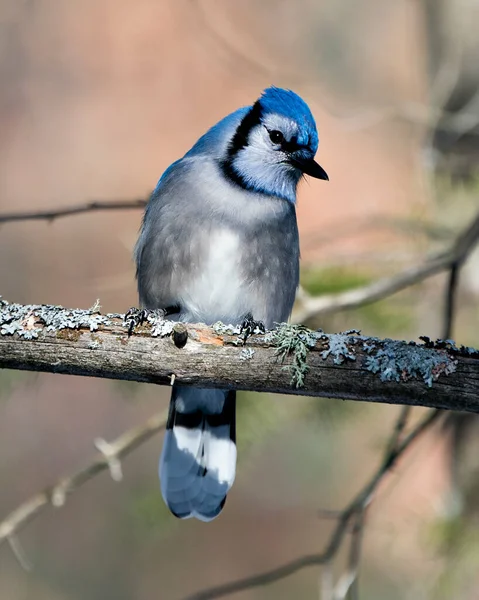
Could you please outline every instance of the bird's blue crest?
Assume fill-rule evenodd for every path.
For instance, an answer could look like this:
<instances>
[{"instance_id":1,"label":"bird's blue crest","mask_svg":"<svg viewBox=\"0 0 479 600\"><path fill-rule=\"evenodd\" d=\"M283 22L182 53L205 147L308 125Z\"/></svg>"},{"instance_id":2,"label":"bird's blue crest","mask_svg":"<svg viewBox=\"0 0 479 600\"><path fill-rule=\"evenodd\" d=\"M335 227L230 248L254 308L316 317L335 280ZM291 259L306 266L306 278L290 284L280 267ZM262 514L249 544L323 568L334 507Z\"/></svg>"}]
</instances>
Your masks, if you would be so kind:
<instances>
[{"instance_id":1,"label":"bird's blue crest","mask_svg":"<svg viewBox=\"0 0 479 600\"><path fill-rule=\"evenodd\" d=\"M315 154L318 146L318 137L316 124L309 107L303 99L293 91L272 86L264 90L259 100L264 112L282 115L297 122L300 128L298 139L298 143L302 145L309 146Z\"/></svg>"}]
</instances>

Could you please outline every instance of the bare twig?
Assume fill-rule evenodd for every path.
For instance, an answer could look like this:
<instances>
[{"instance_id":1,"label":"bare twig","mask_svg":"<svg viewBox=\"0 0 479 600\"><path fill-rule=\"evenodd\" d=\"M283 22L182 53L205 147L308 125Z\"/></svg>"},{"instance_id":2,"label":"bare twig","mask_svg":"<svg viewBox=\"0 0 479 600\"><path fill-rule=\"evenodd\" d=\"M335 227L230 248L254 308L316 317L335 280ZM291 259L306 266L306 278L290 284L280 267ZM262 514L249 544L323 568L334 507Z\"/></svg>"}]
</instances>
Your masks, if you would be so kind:
<instances>
[{"instance_id":1,"label":"bare twig","mask_svg":"<svg viewBox=\"0 0 479 600\"><path fill-rule=\"evenodd\" d=\"M407 424L411 411L411 406L403 406L400 410L395 426L389 441L388 450L389 454L393 453L396 449L406 428Z\"/></svg>"},{"instance_id":2,"label":"bare twig","mask_svg":"<svg viewBox=\"0 0 479 600\"><path fill-rule=\"evenodd\" d=\"M103 211L130 210L144 208L147 202L144 198L135 200L115 201L110 202L106 201L95 201L83 203L62 208L38 211L20 212L8 213L0 214L0 224L15 222L37 220L43 220L51 222L59 218L76 215L83 213Z\"/></svg>"},{"instance_id":3,"label":"bare twig","mask_svg":"<svg viewBox=\"0 0 479 600\"><path fill-rule=\"evenodd\" d=\"M367 508L359 508L354 523L349 558L349 571L351 581L348 592L348 600L359 600L359 571L365 520Z\"/></svg>"},{"instance_id":4,"label":"bare twig","mask_svg":"<svg viewBox=\"0 0 479 600\"><path fill-rule=\"evenodd\" d=\"M13 554L22 568L26 571L31 571L32 567L31 563L24 550L18 538L14 533L7 538L8 543Z\"/></svg>"},{"instance_id":5,"label":"bare twig","mask_svg":"<svg viewBox=\"0 0 479 600\"><path fill-rule=\"evenodd\" d=\"M442 338L445 339L449 339L452 337L454 313L456 293L458 284L460 265L457 263L453 263L450 269L447 286L446 288Z\"/></svg>"},{"instance_id":6,"label":"bare twig","mask_svg":"<svg viewBox=\"0 0 479 600\"><path fill-rule=\"evenodd\" d=\"M112 457L117 461L123 458L164 428L166 424L166 414L162 412L149 418L143 425L135 427L122 434L109 444L109 451L107 456L102 452L97 453L88 464L74 473L61 478L52 486L33 496L15 509L0 523L0 545L8 540L11 545L16 541L15 534L28 522L49 506L59 507L65 503L67 496L73 492L96 475L110 468ZM15 547L15 554L24 558L17 543Z\"/></svg>"},{"instance_id":7,"label":"bare twig","mask_svg":"<svg viewBox=\"0 0 479 600\"><path fill-rule=\"evenodd\" d=\"M294 322L305 322L318 316L343 310L355 308L381 300L447 269L453 261L453 257L449 255L441 255L428 260L423 264L411 267L391 277L385 278L359 288L337 294L324 295L317 297L306 295L302 300L301 305L293 313Z\"/></svg>"},{"instance_id":8,"label":"bare twig","mask_svg":"<svg viewBox=\"0 0 479 600\"><path fill-rule=\"evenodd\" d=\"M468 227L458 235L450 250L432 257L422 264L407 268L402 272L391 277L382 279L371 284L339 294L314 297L304 293L300 304L293 314L295 322L305 322L317 316L342 310L354 308L383 299L395 293L420 282L427 278L451 268L455 265L462 265L479 240L479 214L477 214Z\"/></svg>"},{"instance_id":9,"label":"bare twig","mask_svg":"<svg viewBox=\"0 0 479 600\"><path fill-rule=\"evenodd\" d=\"M319 600L334 600L334 589L333 568L332 563L327 563L322 566L318 582L319 594Z\"/></svg>"},{"instance_id":10,"label":"bare twig","mask_svg":"<svg viewBox=\"0 0 479 600\"><path fill-rule=\"evenodd\" d=\"M326 547L322 553L305 555L279 567L259 574L200 591L189 596L183 600L209 600L222 597L255 587L268 585L289 576L306 567L327 564L336 554L347 531L351 518L357 514L359 509L364 510L370 503L379 485L398 460L415 441L436 422L441 415L440 411L431 410L420 422L404 439L393 452L388 452L381 465L366 484L343 511Z\"/></svg>"},{"instance_id":11,"label":"bare twig","mask_svg":"<svg viewBox=\"0 0 479 600\"><path fill-rule=\"evenodd\" d=\"M334 600L344 600L346 597L350 600L359 600L359 572L360 558L366 515L371 499L367 499L362 505L358 505L356 514L354 518L354 522L350 549L348 570L338 583ZM407 424L411 411L411 406L404 406L401 409L386 447L385 456L386 465L396 453L402 436Z\"/></svg>"},{"instance_id":12,"label":"bare twig","mask_svg":"<svg viewBox=\"0 0 479 600\"><path fill-rule=\"evenodd\" d=\"M443 339L449 339L452 335L455 301L457 291L459 275L461 269L469 254L473 250L479 239L479 213L465 231L459 235L450 253L452 258L449 266L450 270L446 291L443 327Z\"/></svg>"}]
</instances>

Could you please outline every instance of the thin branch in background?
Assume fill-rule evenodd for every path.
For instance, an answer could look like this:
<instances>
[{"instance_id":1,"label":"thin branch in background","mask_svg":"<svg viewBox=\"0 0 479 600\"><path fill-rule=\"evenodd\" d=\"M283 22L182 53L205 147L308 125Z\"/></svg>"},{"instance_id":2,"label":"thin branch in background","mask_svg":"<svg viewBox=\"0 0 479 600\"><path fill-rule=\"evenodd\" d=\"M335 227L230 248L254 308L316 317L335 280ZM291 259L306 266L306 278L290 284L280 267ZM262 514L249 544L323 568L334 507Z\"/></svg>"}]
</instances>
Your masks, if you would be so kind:
<instances>
[{"instance_id":1,"label":"thin branch in background","mask_svg":"<svg viewBox=\"0 0 479 600\"><path fill-rule=\"evenodd\" d=\"M357 507L357 511L354 520L351 541L348 570L343 576L337 584L335 593L334 600L343 600L347 597L350 600L358 600L359 594L359 586L358 581L361 550L365 523L366 513L371 499L366 499L363 505ZM385 464L396 453L403 434L406 428L411 411L411 406L403 406L400 411L386 446L385 455Z\"/></svg>"},{"instance_id":2,"label":"thin branch in background","mask_svg":"<svg viewBox=\"0 0 479 600\"><path fill-rule=\"evenodd\" d=\"M447 254L431 258L420 265L410 267L392 277L384 278L364 286L337 294L327 294L315 297L308 294L304 294L298 307L293 313L293 321L303 323L322 315L349 309L357 308L386 298L443 271L449 267L454 257Z\"/></svg>"},{"instance_id":3,"label":"thin branch in background","mask_svg":"<svg viewBox=\"0 0 479 600\"><path fill-rule=\"evenodd\" d=\"M458 464L460 460L460 454L461 440L464 435L464 419L462 414L457 412L448 412L443 423L443 427L447 434L450 445L449 456L450 478L450 497L458 499L462 497L458 482ZM445 291L444 307L443 312L443 324L442 335L444 340L452 339L453 335L455 311L460 272L464 260L454 262L451 266Z\"/></svg>"},{"instance_id":4,"label":"thin branch in background","mask_svg":"<svg viewBox=\"0 0 479 600\"><path fill-rule=\"evenodd\" d=\"M334 588L333 569L331 563L328 563L322 566L318 580L319 596L319 600L334 600Z\"/></svg>"},{"instance_id":5,"label":"thin branch in background","mask_svg":"<svg viewBox=\"0 0 479 600\"><path fill-rule=\"evenodd\" d=\"M408 420L410 416L412 408L411 406L403 406L400 410L395 426L389 441L388 450L388 454L393 453L396 449L401 440L403 433L406 428Z\"/></svg>"},{"instance_id":6,"label":"thin branch in background","mask_svg":"<svg viewBox=\"0 0 479 600\"><path fill-rule=\"evenodd\" d=\"M393 451L385 453L383 461L370 479L343 511L325 549L322 553L305 555L279 567L259 574L200 591L188 596L183 600L209 600L222 597L252 588L271 584L287 577L306 567L329 564L339 549L346 533L351 519L358 514L359 510L364 511L370 504L379 485L398 460L413 443L439 419L442 412L432 409L426 415L398 445ZM395 423L394 432L398 429Z\"/></svg>"},{"instance_id":7,"label":"thin branch in background","mask_svg":"<svg viewBox=\"0 0 479 600\"><path fill-rule=\"evenodd\" d=\"M0 214L0 224L23 221L42 220L51 222L59 218L92 212L126 210L137 210L146 206L148 200L142 199L135 200L115 201L93 201L61 208L40 211L18 212Z\"/></svg>"},{"instance_id":8,"label":"thin branch in background","mask_svg":"<svg viewBox=\"0 0 479 600\"><path fill-rule=\"evenodd\" d=\"M348 568L351 582L349 588L347 596L348 600L359 600L359 572L364 528L367 508L363 508L358 510L355 520L352 535L349 557L349 564Z\"/></svg>"},{"instance_id":9,"label":"thin branch in background","mask_svg":"<svg viewBox=\"0 0 479 600\"><path fill-rule=\"evenodd\" d=\"M445 294L445 298L442 339L450 339L453 334L453 322L455 311L455 303L458 287L460 271L470 253L474 248L479 238L479 213L465 231L459 235L455 244L456 255L454 260L450 263L449 275Z\"/></svg>"},{"instance_id":10,"label":"thin branch in background","mask_svg":"<svg viewBox=\"0 0 479 600\"><path fill-rule=\"evenodd\" d=\"M450 266L450 272L446 292L446 296L444 316L444 324L443 331L444 339L448 339L452 337L453 321L454 316L455 300L457 293L458 283L460 270L472 250L476 244L479 237L479 214L471 223L461 236L459 236L456 245L456 257Z\"/></svg>"},{"instance_id":11,"label":"thin branch in background","mask_svg":"<svg viewBox=\"0 0 479 600\"><path fill-rule=\"evenodd\" d=\"M108 445L109 449L107 455L102 452L97 453L90 462L84 467L72 474L61 478L54 485L35 495L12 511L0 524L0 545L6 541L8 541L22 565L25 561L23 552L18 552L19 544L13 545L16 541L15 534L28 522L38 515L49 506L60 507L65 503L67 496L98 474L111 468L112 459L118 461L130 453L157 433L165 428L166 422L166 414L162 412L151 416L143 425L135 427L125 432Z\"/></svg>"},{"instance_id":12,"label":"thin branch in background","mask_svg":"<svg viewBox=\"0 0 479 600\"><path fill-rule=\"evenodd\" d=\"M446 288L444 312L443 325L442 339L446 340L452 338L455 303L456 294L458 285L460 266L458 263L454 263L451 267Z\"/></svg>"},{"instance_id":13,"label":"thin branch in background","mask_svg":"<svg viewBox=\"0 0 479 600\"><path fill-rule=\"evenodd\" d=\"M314 297L306 293L302 294L300 305L294 310L293 319L297 322L303 323L320 315L359 307L382 299L444 271L450 269L455 265L462 265L479 241L479 212L470 223L457 237L449 250L432 257L421 264L408 268L392 277L380 279L368 285L338 294L333 294Z\"/></svg>"},{"instance_id":14,"label":"thin branch in background","mask_svg":"<svg viewBox=\"0 0 479 600\"><path fill-rule=\"evenodd\" d=\"M13 554L22 568L28 572L32 570L32 565L23 548L18 538L14 533L7 538L8 543Z\"/></svg>"},{"instance_id":15,"label":"thin branch in background","mask_svg":"<svg viewBox=\"0 0 479 600\"><path fill-rule=\"evenodd\" d=\"M451 228L437 226L426 223L422 223L406 218L394 218L381 214L376 214L363 219L355 219L354 223L346 225L342 222L328 224L324 231L311 234L303 238L302 243L303 249L331 243L354 234L362 235L370 230L385 229L395 231L399 234L411 235L416 234L424 235L434 240L449 240L453 234ZM53 221L60 218L91 212L131 210L142 209L148 204L146 198L120 201L93 201L70 206L43 210L7 213L0 213L0 224L15 222L39 220Z\"/></svg>"}]
</instances>

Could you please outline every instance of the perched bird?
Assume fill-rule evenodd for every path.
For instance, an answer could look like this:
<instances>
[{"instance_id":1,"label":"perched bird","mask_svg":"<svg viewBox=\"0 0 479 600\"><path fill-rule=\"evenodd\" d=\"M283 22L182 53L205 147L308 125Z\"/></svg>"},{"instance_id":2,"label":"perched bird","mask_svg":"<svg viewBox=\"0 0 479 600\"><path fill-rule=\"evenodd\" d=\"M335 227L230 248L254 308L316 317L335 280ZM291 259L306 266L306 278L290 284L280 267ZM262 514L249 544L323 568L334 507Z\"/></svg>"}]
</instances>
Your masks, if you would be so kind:
<instances>
[{"instance_id":1,"label":"perched bird","mask_svg":"<svg viewBox=\"0 0 479 600\"><path fill-rule=\"evenodd\" d=\"M293 91L269 87L253 105L236 110L209 129L183 157L167 168L158 183L147 206L135 252L140 303L144 309L161 309L173 319L185 322L243 324L250 329L260 322L268 329L290 317L299 278L299 243L295 207L297 185L302 175L328 180L327 173L313 160L319 143L316 124L307 104ZM177 385L173 388L159 472L163 498L173 514L180 518L195 517L203 521L213 520L221 511L234 480L236 467L235 392L216 389L198 389Z\"/></svg>"}]
</instances>

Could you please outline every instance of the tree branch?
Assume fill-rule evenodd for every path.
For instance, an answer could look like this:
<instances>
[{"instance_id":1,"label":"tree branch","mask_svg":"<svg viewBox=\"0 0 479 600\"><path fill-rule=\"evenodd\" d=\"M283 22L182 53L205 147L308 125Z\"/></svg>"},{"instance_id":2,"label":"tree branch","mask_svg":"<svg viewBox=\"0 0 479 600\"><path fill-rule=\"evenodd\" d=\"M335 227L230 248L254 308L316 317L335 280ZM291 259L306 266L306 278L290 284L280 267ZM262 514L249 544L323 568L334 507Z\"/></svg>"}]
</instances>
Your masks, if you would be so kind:
<instances>
[{"instance_id":1,"label":"tree branch","mask_svg":"<svg viewBox=\"0 0 479 600\"><path fill-rule=\"evenodd\" d=\"M0 368L6 368L139 381L167 385L173 377L180 385L283 393L423 406L455 410L479 411L479 350L456 347L446 342L418 344L364 337L354 332L331 334L311 331L304 327L282 324L277 330L250 337L245 348L238 330L222 326L186 325L188 337L185 347L177 349L170 335L175 324L153 316L130 337L122 314L100 315L89 310L71 309L46 305L41 306L12 304L0 300Z\"/></svg>"},{"instance_id":2,"label":"tree branch","mask_svg":"<svg viewBox=\"0 0 479 600\"><path fill-rule=\"evenodd\" d=\"M21 212L8 213L0 214L0 224L23 221L40 220L53 221L59 218L76 215L83 213L92 212L118 210L129 210L143 208L146 206L147 200L143 199L135 199L137 200L113 201L95 201L83 203L62 208L39 211Z\"/></svg>"},{"instance_id":3,"label":"tree branch","mask_svg":"<svg viewBox=\"0 0 479 600\"><path fill-rule=\"evenodd\" d=\"M464 262L479 240L479 212L472 221L457 237L449 250L432 257L421 264L408 268L392 277L381 279L363 287L337 294L315 297L303 293L299 307L293 312L293 317L296 322L306 322L312 318L320 315L358 307L367 304L383 299L412 285L419 283L427 278L449 269L456 269Z\"/></svg>"},{"instance_id":4,"label":"tree branch","mask_svg":"<svg viewBox=\"0 0 479 600\"><path fill-rule=\"evenodd\" d=\"M109 469L114 479L118 480L118 468L119 460L124 457L165 427L166 421L166 414L162 412L149 418L144 425L130 429L109 444L101 440L97 440L95 446L104 449L94 456L91 462L71 475L60 478L54 485L35 495L12 511L0 524L0 545L8 540L13 540L14 548L17 548L15 535L17 531L49 506L58 507L65 503L66 497L97 474Z\"/></svg>"}]
</instances>

